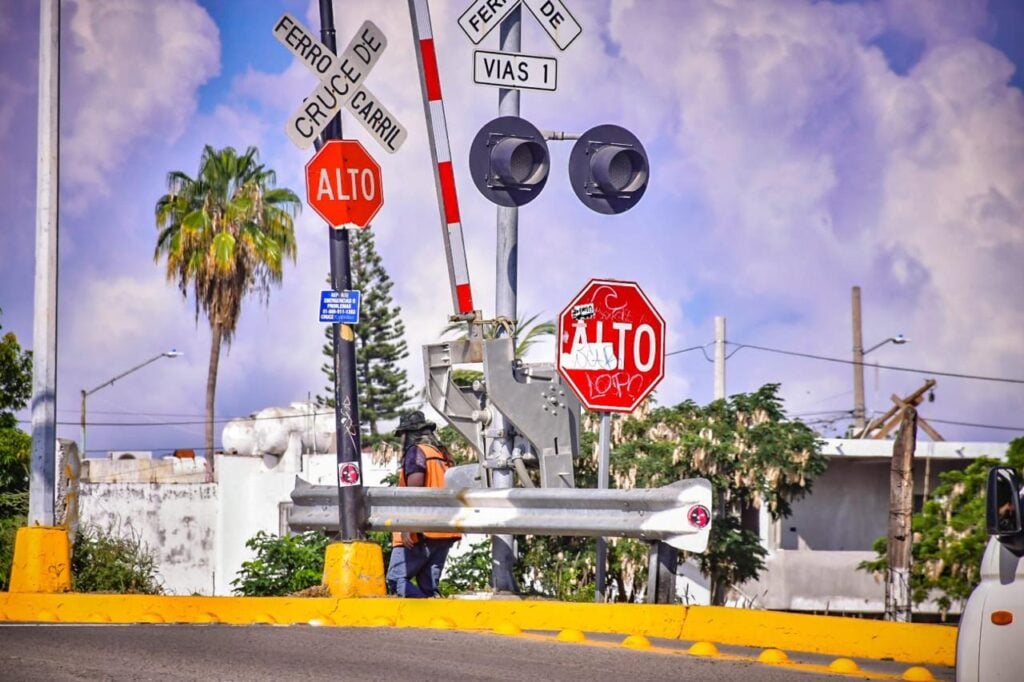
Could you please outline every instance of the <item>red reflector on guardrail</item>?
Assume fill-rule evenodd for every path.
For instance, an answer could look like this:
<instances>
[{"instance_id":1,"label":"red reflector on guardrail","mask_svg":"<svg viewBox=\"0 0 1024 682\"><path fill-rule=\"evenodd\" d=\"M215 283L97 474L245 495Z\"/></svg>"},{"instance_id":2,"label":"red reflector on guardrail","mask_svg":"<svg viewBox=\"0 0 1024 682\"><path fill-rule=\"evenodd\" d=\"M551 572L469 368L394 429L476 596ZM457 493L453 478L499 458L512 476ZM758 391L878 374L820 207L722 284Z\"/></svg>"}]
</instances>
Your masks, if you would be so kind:
<instances>
[{"instance_id":1,"label":"red reflector on guardrail","mask_svg":"<svg viewBox=\"0 0 1024 682\"><path fill-rule=\"evenodd\" d=\"M697 528L703 528L709 524L711 517L709 509L703 505L695 505L688 511L688 520L690 524Z\"/></svg>"}]
</instances>

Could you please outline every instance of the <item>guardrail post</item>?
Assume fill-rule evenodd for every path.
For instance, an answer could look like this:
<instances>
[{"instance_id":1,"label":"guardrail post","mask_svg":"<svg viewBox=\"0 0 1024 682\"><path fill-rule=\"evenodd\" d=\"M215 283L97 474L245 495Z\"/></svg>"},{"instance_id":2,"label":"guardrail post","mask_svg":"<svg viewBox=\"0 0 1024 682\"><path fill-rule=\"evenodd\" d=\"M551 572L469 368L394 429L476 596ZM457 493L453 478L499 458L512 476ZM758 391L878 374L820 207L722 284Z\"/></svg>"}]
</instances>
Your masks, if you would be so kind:
<instances>
[{"instance_id":1,"label":"guardrail post","mask_svg":"<svg viewBox=\"0 0 1024 682\"><path fill-rule=\"evenodd\" d=\"M647 598L648 603L661 604L667 604L674 603L676 591L676 574L678 562L678 550L664 542L656 541L650 544Z\"/></svg>"}]
</instances>

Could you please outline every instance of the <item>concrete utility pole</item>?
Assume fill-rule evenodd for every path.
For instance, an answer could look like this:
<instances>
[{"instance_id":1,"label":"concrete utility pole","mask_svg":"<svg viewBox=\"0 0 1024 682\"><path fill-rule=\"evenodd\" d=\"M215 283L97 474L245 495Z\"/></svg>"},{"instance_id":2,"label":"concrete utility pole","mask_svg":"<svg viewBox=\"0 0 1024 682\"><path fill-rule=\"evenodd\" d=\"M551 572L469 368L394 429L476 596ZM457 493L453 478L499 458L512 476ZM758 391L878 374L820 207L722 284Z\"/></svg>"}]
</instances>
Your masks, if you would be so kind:
<instances>
[{"instance_id":1,"label":"concrete utility pole","mask_svg":"<svg viewBox=\"0 0 1024 682\"><path fill-rule=\"evenodd\" d=\"M911 622L911 592L910 588L912 547L912 536L911 523L913 508L913 458L916 447L917 411L913 406L907 406L903 411L902 422L893 447L890 480L890 506L888 524L887 556L889 565L886 578L885 611L886 621Z\"/></svg>"},{"instance_id":2,"label":"concrete utility pole","mask_svg":"<svg viewBox=\"0 0 1024 682\"><path fill-rule=\"evenodd\" d=\"M854 412L854 430L855 434L863 432L865 425L866 411L865 402L864 379L862 328L861 313L861 291L859 286L853 286L852 291L852 313L853 347L854 399L855 403Z\"/></svg>"},{"instance_id":3,"label":"concrete utility pole","mask_svg":"<svg viewBox=\"0 0 1024 682\"><path fill-rule=\"evenodd\" d=\"M60 0L44 0L40 5L40 18L37 167L37 203L33 343L33 394L31 406L32 439L29 510L28 525L54 526L56 423L57 304L58 265L59 151Z\"/></svg>"},{"instance_id":4,"label":"concrete utility pole","mask_svg":"<svg viewBox=\"0 0 1024 682\"><path fill-rule=\"evenodd\" d=\"M337 456L338 470L345 464L355 463L362 473L359 413L355 371L355 340L352 327L347 324L333 323L332 329L335 382L334 386ZM340 539L344 541L361 540L366 536L361 529L367 516L361 473L358 485L343 485L339 476L339 501ZM352 289L349 241L349 231L345 229L329 229L329 252L332 290L340 292ZM321 41L331 52L336 53L336 34L334 24L332 0L320 0ZM342 139L341 117L338 113L324 131L323 141ZM317 141L317 150L323 145Z\"/></svg>"},{"instance_id":5,"label":"concrete utility pole","mask_svg":"<svg viewBox=\"0 0 1024 682\"><path fill-rule=\"evenodd\" d=\"M726 317L717 315L714 319L715 324L714 387L714 399L717 400L726 398Z\"/></svg>"}]
</instances>

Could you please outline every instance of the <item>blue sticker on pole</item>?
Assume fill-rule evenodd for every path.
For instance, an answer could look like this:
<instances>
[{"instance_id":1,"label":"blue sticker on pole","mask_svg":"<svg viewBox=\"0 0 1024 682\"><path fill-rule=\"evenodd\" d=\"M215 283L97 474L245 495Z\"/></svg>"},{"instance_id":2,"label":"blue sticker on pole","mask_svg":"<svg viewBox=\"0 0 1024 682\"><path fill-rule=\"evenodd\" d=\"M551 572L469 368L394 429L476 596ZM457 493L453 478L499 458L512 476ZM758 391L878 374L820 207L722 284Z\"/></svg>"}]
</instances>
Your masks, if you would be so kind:
<instances>
[{"instance_id":1,"label":"blue sticker on pole","mask_svg":"<svg viewBox=\"0 0 1024 682\"><path fill-rule=\"evenodd\" d=\"M332 290L325 290L321 292L319 322L325 323L358 324L359 320L359 309L361 292L357 290L345 290L340 292Z\"/></svg>"}]
</instances>

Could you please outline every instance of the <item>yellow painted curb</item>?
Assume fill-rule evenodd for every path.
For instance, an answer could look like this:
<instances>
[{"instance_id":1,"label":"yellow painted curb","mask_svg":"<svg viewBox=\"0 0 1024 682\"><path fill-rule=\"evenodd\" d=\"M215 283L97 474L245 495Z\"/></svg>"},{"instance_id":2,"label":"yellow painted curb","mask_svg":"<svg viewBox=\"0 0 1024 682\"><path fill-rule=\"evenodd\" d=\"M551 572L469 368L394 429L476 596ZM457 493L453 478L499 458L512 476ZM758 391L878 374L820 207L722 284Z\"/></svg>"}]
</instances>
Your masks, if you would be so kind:
<instances>
[{"instance_id":1,"label":"yellow painted curb","mask_svg":"<svg viewBox=\"0 0 1024 682\"><path fill-rule=\"evenodd\" d=\"M9 588L11 593L55 593L66 592L71 589L70 546L66 530L60 527L29 526L20 528L16 534L14 554L11 568Z\"/></svg>"},{"instance_id":2,"label":"yellow painted curb","mask_svg":"<svg viewBox=\"0 0 1024 682\"><path fill-rule=\"evenodd\" d=\"M435 619L447 619L456 629L488 632L511 622L524 631L558 631L562 641L584 641L584 633L631 634L652 638L726 644L849 657L893 660L909 664L954 666L956 631L953 627L783 613L719 607L689 607L669 605L575 603L521 600L475 600L372 598L217 597L176 597L135 595L0 593L0 613L8 621L33 621L142 623L146 614L157 614L167 623L223 622L230 625L269 621L268 615L279 625L306 624L317 618L328 618L341 627L396 627L435 628Z\"/></svg>"},{"instance_id":3,"label":"yellow painted curb","mask_svg":"<svg viewBox=\"0 0 1024 682\"><path fill-rule=\"evenodd\" d=\"M497 625L492 631L496 634L515 636L522 634L522 630L513 623L505 622Z\"/></svg>"},{"instance_id":4,"label":"yellow painted curb","mask_svg":"<svg viewBox=\"0 0 1024 682\"><path fill-rule=\"evenodd\" d=\"M821 616L709 606L689 607L680 638L686 640L707 640L720 643L818 653L860 658L883 659L912 663L927 663L952 666L955 660L956 628L951 626L894 622L830 616Z\"/></svg>"},{"instance_id":5,"label":"yellow painted curb","mask_svg":"<svg viewBox=\"0 0 1024 682\"><path fill-rule=\"evenodd\" d=\"M326 546L323 583L327 588L332 596L341 598L362 597L382 597L386 595L382 550L379 544L367 541L334 542Z\"/></svg>"}]
</instances>

